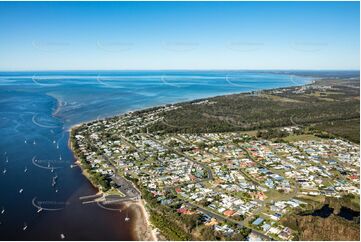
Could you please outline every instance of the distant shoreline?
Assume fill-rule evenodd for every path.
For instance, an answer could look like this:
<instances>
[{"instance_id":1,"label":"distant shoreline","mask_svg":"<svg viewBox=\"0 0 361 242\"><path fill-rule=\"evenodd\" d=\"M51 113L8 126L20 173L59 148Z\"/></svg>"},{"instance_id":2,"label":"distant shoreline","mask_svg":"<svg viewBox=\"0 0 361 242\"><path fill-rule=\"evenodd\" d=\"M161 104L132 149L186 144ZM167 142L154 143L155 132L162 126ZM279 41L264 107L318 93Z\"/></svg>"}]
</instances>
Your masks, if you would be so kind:
<instances>
[{"instance_id":1,"label":"distant shoreline","mask_svg":"<svg viewBox=\"0 0 361 242\"><path fill-rule=\"evenodd\" d=\"M154 230L153 231L154 226L150 223L149 219L149 215L142 201L140 201L136 204L141 207L141 215L138 214L136 221L133 228L133 232L137 238L137 240L158 240ZM98 120L99 121L104 120L108 118L118 117L129 113L146 111L150 109L158 108L169 105L178 105L189 102L195 102L221 96L233 95L251 92L253 91L247 91L245 92L240 92L228 94L220 95L213 96L204 98L196 98L188 101L173 103L175 104L167 104L145 108L142 108L115 115ZM97 121L97 120L91 120L72 125L69 129L70 134L69 137L69 147L72 151L73 155L76 159L76 162L82 170L82 174L89 180L93 187L100 191L102 190L97 184L93 184L88 177L80 163L76 157L70 139L72 130L84 124L92 122ZM312 78L308 82L301 85L294 85L285 87L271 88L265 88L258 91L269 90L275 90L281 88L288 88L313 84L317 79ZM146 226L146 231L144 232L138 231L140 226L143 230ZM58 107L55 113L59 111ZM58 100L59 101L56 97L52 96Z\"/></svg>"},{"instance_id":2,"label":"distant shoreline","mask_svg":"<svg viewBox=\"0 0 361 242\"><path fill-rule=\"evenodd\" d=\"M224 96L241 94L255 92L257 91L274 90L282 88L286 88L299 87L307 85L313 84L319 80L325 79L323 77L311 76L305 76L298 74L278 73L270 71L271 72L266 72L259 71L260 73L264 73L284 75L294 76L308 78L310 79L307 82L302 84L293 83L292 85L281 87L276 87L264 88L256 90L242 91L238 91L222 94L203 97L193 97L188 100L172 102L166 102L162 104L154 105L150 105L137 108L131 109L127 111L116 114L112 114L108 116L105 116L99 119L91 119L80 122L74 124L69 127L69 132L75 126L84 124L96 121L105 120L109 118L113 118L135 112L141 111L145 111L149 109L160 108L165 106L174 105L178 105L191 102L195 102L204 100L212 98ZM60 101L57 97L53 95L48 95L50 96ZM61 110L57 110L61 107L60 105L56 110L56 114Z\"/></svg>"}]
</instances>

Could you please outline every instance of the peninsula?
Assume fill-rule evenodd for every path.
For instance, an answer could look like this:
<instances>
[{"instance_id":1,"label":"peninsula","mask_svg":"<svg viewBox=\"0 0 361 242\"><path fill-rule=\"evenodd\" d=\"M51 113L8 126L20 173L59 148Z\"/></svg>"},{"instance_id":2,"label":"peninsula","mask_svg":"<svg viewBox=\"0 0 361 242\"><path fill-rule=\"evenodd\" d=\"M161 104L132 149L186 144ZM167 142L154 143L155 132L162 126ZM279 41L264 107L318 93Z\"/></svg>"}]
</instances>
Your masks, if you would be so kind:
<instances>
[{"instance_id":1,"label":"peninsula","mask_svg":"<svg viewBox=\"0 0 361 242\"><path fill-rule=\"evenodd\" d=\"M70 140L72 149L86 176L103 193L102 202L136 202L144 199L151 225L156 228L162 238L170 240L244 240L248 239L303 240L359 240L359 170L360 166L359 127L359 78L322 78L308 85L221 96L172 105L167 105L128 113L119 116L82 124L72 129Z\"/></svg>"}]
</instances>

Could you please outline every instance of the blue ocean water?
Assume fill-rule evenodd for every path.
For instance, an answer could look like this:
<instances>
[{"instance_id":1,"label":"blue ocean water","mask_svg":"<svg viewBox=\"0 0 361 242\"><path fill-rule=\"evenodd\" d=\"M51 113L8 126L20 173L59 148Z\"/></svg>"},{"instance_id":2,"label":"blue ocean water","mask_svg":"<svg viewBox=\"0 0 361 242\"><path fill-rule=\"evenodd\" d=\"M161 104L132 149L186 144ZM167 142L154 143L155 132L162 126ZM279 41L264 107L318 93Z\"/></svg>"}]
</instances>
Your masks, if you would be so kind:
<instances>
[{"instance_id":1,"label":"blue ocean water","mask_svg":"<svg viewBox=\"0 0 361 242\"><path fill-rule=\"evenodd\" d=\"M290 75L260 72L212 71L114 71L91 72L79 71L75 72L0 72L0 192L0 240L60 240L62 234L69 240L133 240L132 223L124 223L125 214L102 209L95 204L82 204L79 197L97 192L82 175L78 167L71 168L74 158L68 146L69 128L74 124L99 118L111 116L133 110L165 104L219 95L274 88L301 85L310 82L313 78ZM47 209L39 211L38 205ZM56 178L56 185L52 184Z\"/></svg>"}]
</instances>

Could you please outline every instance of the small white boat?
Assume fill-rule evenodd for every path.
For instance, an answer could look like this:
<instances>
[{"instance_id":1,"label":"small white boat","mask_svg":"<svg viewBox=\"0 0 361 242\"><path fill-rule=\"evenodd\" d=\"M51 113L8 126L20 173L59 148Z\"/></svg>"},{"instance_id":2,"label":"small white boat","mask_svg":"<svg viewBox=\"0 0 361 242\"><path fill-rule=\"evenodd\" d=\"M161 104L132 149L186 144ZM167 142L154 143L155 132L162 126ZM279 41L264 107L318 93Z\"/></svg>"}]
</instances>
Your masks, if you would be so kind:
<instances>
[{"instance_id":1,"label":"small white boat","mask_svg":"<svg viewBox=\"0 0 361 242\"><path fill-rule=\"evenodd\" d=\"M53 141L54 145L56 142L54 139Z\"/></svg>"},{"instance_id":2,"label":"small white boat","mask_svg":"<svg viewBox=\"0 0 361 242\"><path fill-rule=\"evenodd\" d=\"M51 172L54 172L54 168L53 169L52 167Z\"/></svg>"},{"instance_id":3,"label":"small white boat","mask_svg":"<svg viewBox=\"0 0 361 242\"><path fill-rule=\"evenodd\" d=\"M4 176L6 174L7 170L5 168L3 171Z\"/></svg>"},{"instance_id":4,"label":"small white boat","mask_svg":"<svg viewBox=\"0 0 361 242\"><path fill-rule=\"evenodd\" d=\"M60 234L61 239L65 239L65 235L64 234Z\"/></svg>"},{"instance_id":5,"label":"small white boat","mask_svg":"<svg viewBox=\"0 0 361 242\"><path fill-rule=\"evenodd\" d=\"M43 209L44 208L39 208L37 211L37 213L40 213Z\"/></svg>"},{"instance_id":6,"label":"small white boat","mask_svg":"<svg viewBox=\"0 0 361 242\"><path fill-rule=\"evenodd\" d=\"M24 143L27 144L27 140L25 140Z\"/></svg>"},{"instance_id":7,"label":"small white boat","mask_svg":"<svg viewBox=\"0 0 361 242\"><path fill-rule=\"evenodd\" d=\"M62 160L62 157L60 155L59 159Z\"/></svg>"},{"instance_id":8,"label":"small white boat","mask_svg":"<svg viewBox=\"0 0 361 242\"><path fill-rule=\"evenodd\" d=\"M57 145L56 148L59 149L59 145Z\"/></svg>"},{"instance_id":9,"label":"small white boat","mask_svg":"<svg viewBox=\"0 0 361 242\"><path fill-rule=\"evenodd\" d=\"M8 163L9 161L7 156L5 162Z\"/></svg>"},{"instance_id":10,"label":"small white boat","mask_svg":"<svg viewBox=\"0 0 361 242\"><path fill-rule=\"evenodd\" d=\"M19 191L20 195L23 191L23 189L20 189Z\"/></svg>"},{"instance_id":11,"label":"small white boat","mask_svg":"<svg viewBox=\"0 0 361 242\"><path fill-rule=\"evenodd\" d=\"M23 230L24 232L27 228L27 225L25 224L24 223Z\"/></svg>"},{"instance_id":12,"label":"small white boat","mask_svg":"<svg viewBox=\"0 0 361 242\"><path fill-rule=\"evenodd\" d=\"M130 220L131 219L127 216L125 219L126 222Z\"/></svg>"},{"instance_id":13,"label":"small white boat","mask_svg":"<svg viewBox=\"0 0 361 242\"><path fill-rule=\"evenodd\" d=\"M33 145L36 145L35 139L33 142Z\"/></svg>"},{"instance_id":14,"label":"small white boat","mask_svg":"<svg viewBox=\"0 0 361 242\"><path fill-rule=\"evenodd\" d=\"M2 207L1 214L4 214L5 213L5 209L3 208Z\"/></svg>"},{"instance_id":15,"label":"small white boat","mask_svg":"<svg viewBox=\"0 0 361 242\"><path fill-rule=\"evenodd\" d=\"M56 189L55 191L57 194L58 190L58 189Z\"/></svg>"},{"instance_id":16,"label":"small white boat","mask_svg":"<svg viewBox=\"0 0 361 242\"><path fill-rule=\"evenodd\" d=\"M27 171L27 167L25 167L24 172L25 174Z\"/></svg>"}]
</instances>

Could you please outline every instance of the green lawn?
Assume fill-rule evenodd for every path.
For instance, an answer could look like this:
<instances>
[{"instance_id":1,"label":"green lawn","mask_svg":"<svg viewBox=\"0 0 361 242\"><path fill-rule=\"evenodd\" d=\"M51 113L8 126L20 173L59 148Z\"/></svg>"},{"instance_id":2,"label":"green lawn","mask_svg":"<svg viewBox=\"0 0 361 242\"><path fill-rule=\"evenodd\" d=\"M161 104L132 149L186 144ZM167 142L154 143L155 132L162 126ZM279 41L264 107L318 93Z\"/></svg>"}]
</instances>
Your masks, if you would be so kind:
<instances>
[{"instance_id":1,"label":"green lawn","mask_svg":"<svg viewBox=\"0 0 361 242\"><path fill-rule=\"evenodd\" d=\"M106 192L104 193L107 195L118 195L122 197L125 197L125 195L117 189L116 188L112 188L110 189Z\"/></svg>"},{"instance_id":2,"label":"green lawn","mask_svg":"<svg viewBox=\"0 0 361 242\"><path fill-rule=\"evenodd\" d=\"M304 134L300 135L291 135L284 138L283 139L289 142L303 141L314 140L320 140L320 138L310 134Z\"/></svg>"}]
</instances>

